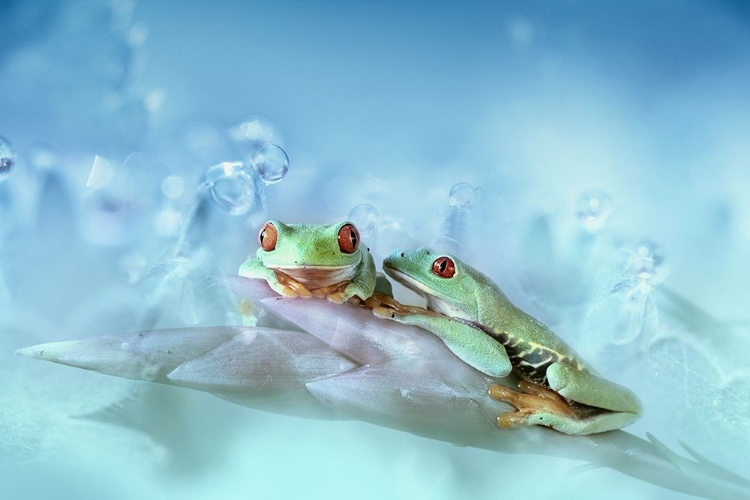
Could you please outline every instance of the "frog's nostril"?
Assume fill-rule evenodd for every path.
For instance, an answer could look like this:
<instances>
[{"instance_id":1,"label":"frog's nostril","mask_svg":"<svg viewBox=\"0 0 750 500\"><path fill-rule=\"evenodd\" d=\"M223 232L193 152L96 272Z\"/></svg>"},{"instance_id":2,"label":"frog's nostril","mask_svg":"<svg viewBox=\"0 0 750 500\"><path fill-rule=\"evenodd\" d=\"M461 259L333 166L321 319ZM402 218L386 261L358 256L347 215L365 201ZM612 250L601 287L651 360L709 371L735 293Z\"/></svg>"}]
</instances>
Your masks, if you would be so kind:
<instances>
[{"instance_id":1,"label":"frog's nostril","mask_svg":"<svg viewBox=\"0 0 750 500\"><path fill-rule=\"evenodd\" d=\"M403 251L400 255L401 258L404 258L405 257L405 253Z\"/></svg>"}]
</instances>

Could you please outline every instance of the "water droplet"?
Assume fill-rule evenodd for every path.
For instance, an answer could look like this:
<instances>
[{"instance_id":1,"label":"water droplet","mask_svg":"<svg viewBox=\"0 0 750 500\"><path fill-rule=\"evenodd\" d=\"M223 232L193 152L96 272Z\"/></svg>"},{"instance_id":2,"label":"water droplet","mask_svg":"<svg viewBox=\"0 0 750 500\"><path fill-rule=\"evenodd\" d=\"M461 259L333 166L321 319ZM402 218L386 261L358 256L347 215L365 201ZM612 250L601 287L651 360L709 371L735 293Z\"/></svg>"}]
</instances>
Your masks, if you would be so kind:
<instances>
[{"instance_id":1,"label":"water droplet","mask_svg":"<svg viewBox=\"0 0 750 500\"><path fill-rule=\"evenodd\" d=\"M606 193L598 191L590 191L583 194L576 203L575 207L576 215L581 226L585 230L591 233L595 233L606 227L613 212L613 205L610 198Z\"/></svg>"},{"instance_id":2,"label":"water droplet","mask_svg":"<svg viewBox=\"0 0 750 500\"><path fill-rule=\"evenodd\" d=\"M474 188L471 184L465 183L458 183L451 188L449 202L451 206L458 206L456 207L466 208L474 204L477 200L479 189Z\"/></svg>"},{"instance_id":3,"label":"water droplet","mask_svg":"<svg viewBox=\"0 0 750 500\"><path fill-rule=\"evenodd\" d=\"M260 177L266 184L270 184L278 182L286 175L289 165L289 159L285 151L279 146L272 144L264 144L256 149L251 155L250 162L257 172Z\"/></svg>"},{"instance_id":4,"label":"water droplet","mask_svg":"<svg viewBox=\"0 0 750 500\"><path fill-rule=\"evenodd\" d=\"M367 236L372 234L375 230L379 221L379 214L376 208L368 204L360 204L353 208L350 212L348 216L349 221L353 223L357 228L362 236Z\"/></svg>"},{"instance_id":5,"label":"water droplet","mask_svg":"<svg viewBox=\"0 0 750 500\"><path fill-rule=\"evenodd\" d=\"M629 295L644 295L650 293L654 287L664 281L668 274L668 270L664 264L665 254L664 249L650 241L645 240L640 242L630 249L626 268L621 280L622 285L627 288Z\"/></svg>"},{"instance_id":6,"label":"water droplet","mask_svg":"<svg viewBox=\"0 0 750 500\"><path fill-rule=\"evenodd\" d=\"M0 135L0 180L6 177L9 173L15 162L15 155L13 151L9 142L4 138Z\"/></svg>"},{"instance_id":7,"label":"water droplet","mask_svg":"<svg viewBox=\"0 0 750 500\"><path fill-rule=\"evenodd\" d=\"M208 169L204 178L204 185L208 190L215 205L224 212L235 216L247 214L259 206L258 196L255 177L245 169L242 162L223 162Z\"/></svg>"}]
</instances>

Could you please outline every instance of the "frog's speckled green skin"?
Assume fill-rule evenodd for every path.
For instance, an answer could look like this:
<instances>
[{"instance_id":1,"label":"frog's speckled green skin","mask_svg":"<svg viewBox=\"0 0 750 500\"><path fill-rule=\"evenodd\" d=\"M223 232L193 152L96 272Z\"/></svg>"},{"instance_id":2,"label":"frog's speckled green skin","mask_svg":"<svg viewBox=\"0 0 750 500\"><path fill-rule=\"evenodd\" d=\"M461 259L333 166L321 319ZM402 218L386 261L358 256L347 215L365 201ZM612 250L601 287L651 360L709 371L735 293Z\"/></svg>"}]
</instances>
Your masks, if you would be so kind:
<instances>
[{"instance_id":1,"label":"frog's speckled green skin","mask_svg":"<svg viewBox=\"0 0 750 500\"><path fill-rule=\"evenodd\" d=\"M513 371L521 378L552 390L568 400L607 411L592 411L589 416L577 418L544 412L530 414L524 425L545 425L569 434L590 434L619 428L628 425L638 418L641 408L638 398L628 389L602 378L582 363L574 351L544 325L512 304L502 291L487 276L449 255L455 265L455 274L448 279L432 272L433 261L442 256L424 247L414 251L396 251L384 261L383 267L386 274L425 297L431 310L441 313L445 316L393 312L387 317L403 323L419 326L437 335L460 358L475 368L491 376L504 377Z\"/></svg>"},{"instance_id":2,"label":"frog's speckled green skin","mask_svg":"<svg viewBox=\"0 0 750 500\"><path fill-rule=\"evenodd\" d=\"M266 280L271 288L283 295L290 296L290 289L281 284L274 270L282 271L311 290L318 288L329 287L349 281L337 301L344 302L355 295L364 300L371 296L375 288L376 276L374 261L367 247L361 243L354 253L345 253L340 250L337 238L339 231L347 222L342 222L330 225L314 224L285 224L276 220L271 220L278 233L275 247L271 252L259 247L255 258L248 259L238 268L241 276Z\"/></svg>"}]
</instances>

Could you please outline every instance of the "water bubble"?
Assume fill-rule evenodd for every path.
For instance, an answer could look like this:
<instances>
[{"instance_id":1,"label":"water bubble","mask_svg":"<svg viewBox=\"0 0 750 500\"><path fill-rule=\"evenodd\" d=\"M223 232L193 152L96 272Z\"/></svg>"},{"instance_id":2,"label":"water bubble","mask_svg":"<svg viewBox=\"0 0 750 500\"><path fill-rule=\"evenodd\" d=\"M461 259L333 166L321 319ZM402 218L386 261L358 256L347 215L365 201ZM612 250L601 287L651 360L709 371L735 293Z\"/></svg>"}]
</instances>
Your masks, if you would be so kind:
<instances>
[{"instance_id":1,"label":"water bubble","mask_svg":"<svg viewBox=\"0 0 750 500\"><path fill-rule=\"evenodd\" d=\"M258 194L255 177L245 169L242 162L223 162L209 168L205 175L203 183L210 194L212 200L217 207L228 214L236 216L247 214L259 206Z\"/></svg>"},{"instance_id":2,"label":"water bubble","mask_svg":"<svg viewBox=\"0 0 750 500\"><path fill-rule=\"evenodd\" d=\"M611 200L607 194L599 191L591 191L583 194L576 203L575 208L577 218L582 228L591 233L595 233L606 227L613 212L613 206Z\"/></svg>"},{"instance_id":3,"label":"water bubble","mask_svg":"<svg viewBox=\"0 0 750 500\"><path fill-rule=\"evenodd\" d=\"M644 240L635 245L629 256L626 273L624 279L631 287L631 293L638 292L645 294L650 292L654 287L664 281L669 272L664 264L665 257L665 253L663 248L648 240Z\"/></svg>"},{"instance_id":4,"label":"water bubble","mask_svg":"<svg viewBox=\"0 0 750 500\"><path fill-rule=\"evenodd\" d=\"M250 162L257 172L260 177L266 184L270 184L278 182L286 175L289 165L289 159L285 151L280 147L274 144L265 144L255 149L251 156Z\"/></svg>"},{"instance_id":5,"label":"water bubble","mask_svg":"<svg viewBox=\"0 0 750 500\"><path fill-rule=\"evenodd\" d=\"M0 179L3 179L10 171L15 162L15 155L13 151L9 142L4 138L0 135Z\"/></svg>"},{"instance_id":6,"label":"water bubble","mask_svg":"<svg viewBox=\"0 0 750 500\"><path fill-rule=\"evenodd\" d=\"M379 221L380 216L376 208L368 204L360 204L353 208L350 212L348 216L349 221L353 223L357 228L362 236L367 236L372 234L375 230Z\"/></svg>"},{"instance_id":7,"label":"water bubble","mask_svg":"<svg viewBox=\"0 0 750 500\"><path fill-rule=\"evenodd\" d=\"M452 187L449 197L449 203L451 206L455 206L463 208L467 208L474 204L477 201L479 189L474 188L471 184L465 183L458 183Z\"/></svg>"}]
</instances>

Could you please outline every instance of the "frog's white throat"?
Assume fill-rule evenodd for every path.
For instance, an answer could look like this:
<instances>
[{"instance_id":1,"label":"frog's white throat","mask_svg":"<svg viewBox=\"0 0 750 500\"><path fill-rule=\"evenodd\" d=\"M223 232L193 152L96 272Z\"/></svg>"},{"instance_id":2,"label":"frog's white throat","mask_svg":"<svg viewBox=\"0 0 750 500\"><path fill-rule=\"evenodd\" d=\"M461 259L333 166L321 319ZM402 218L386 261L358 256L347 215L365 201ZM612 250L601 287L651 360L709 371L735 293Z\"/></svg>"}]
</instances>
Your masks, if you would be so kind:
<instances>
[{"instance_id":1,"label":"frog's white throat","mask_svg":"<svg viewBox=\"0 0 750 500\"><path fill-rule=\"evenodd\" d=\"M281 271L311 290L336 285L350 280L355 276L358 263L348 265L338 266L286 265L282 266L267 265L267 267Z\"/></svg>"},{"instance_id":2,"label":"frog's white throat","mask_svg":"<svg viewBox=\"0 0 750 500\"><path fill-rule=\"evenodd\" d=\"M436 291L405 273L394 268L384 266L384 271L395 280L422 296L427 300L427 308L431 310L442 314L449 317L471 320L469 316L461 310L451 305L437 295Z\"/></svg>"}]
</instances>

